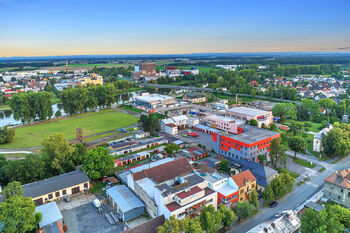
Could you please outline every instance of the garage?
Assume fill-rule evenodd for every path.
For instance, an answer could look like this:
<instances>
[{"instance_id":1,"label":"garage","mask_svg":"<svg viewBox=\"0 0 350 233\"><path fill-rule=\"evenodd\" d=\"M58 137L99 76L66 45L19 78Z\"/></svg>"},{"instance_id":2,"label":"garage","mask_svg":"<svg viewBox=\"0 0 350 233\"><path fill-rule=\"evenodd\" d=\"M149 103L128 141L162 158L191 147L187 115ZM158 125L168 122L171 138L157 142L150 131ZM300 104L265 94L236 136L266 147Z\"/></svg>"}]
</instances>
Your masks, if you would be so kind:
<instances>
[{"instance_id":1,"label":"garage","mask_svg":"<svg viewBox=\"0 0 350 233\"><path fill-rule=\"evenodd\" d=\"M72 193L73 194L81 192L80 191L80 187L79 186L71 189L73 190L71 191Z\"/></svg>"},{"instance_id":2,"label":"garage","mask_svg":"<svg viewBox=\"0 0 350 233\"><path fill-rule=\"evenodd\" d=\"M34 202L36 206L42 205L43 203L43 198L39 198L32 201Z\"/></svg>"}]
</instances>

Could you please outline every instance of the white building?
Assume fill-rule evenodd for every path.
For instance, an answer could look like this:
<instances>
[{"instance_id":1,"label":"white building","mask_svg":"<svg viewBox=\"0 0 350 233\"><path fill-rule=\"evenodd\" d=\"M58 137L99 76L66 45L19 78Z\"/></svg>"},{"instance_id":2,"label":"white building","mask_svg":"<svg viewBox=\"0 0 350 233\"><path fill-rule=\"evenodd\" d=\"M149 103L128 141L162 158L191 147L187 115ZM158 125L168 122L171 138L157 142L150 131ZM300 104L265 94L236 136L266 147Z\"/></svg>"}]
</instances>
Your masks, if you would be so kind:
<instances>
[{"instance_id":1,"label":"white building","mask_svg":"<svg viewBox=\"0 0 350 233\"><path fill-rule=\"evenodd\" d=\"M323 129L318 133L314 135L313 144L313 151L317 152L319 153L323 151L323 146L322 141L323 139L332 128L333 130L333 126L332 125L328 125L327 127Z\"/></svg>"},{"instance_id":2,"label":"white building","mask_svg":"<svg viewBox=\"0 0 350 233\"><path fill-rule=\"evenodd\" d=\"M164 95L156 94L142 93L141 95L134 98L134 104L137 106L144 106L142 107L153 109L159 107L168 107L175 106L173 105L177 102L175 98L173 97Z\"/></svg>"},{"instance_id":3,"label":"white building","mask_svg":"<svg viewBox=\"0 0 350 233\"><path fill-rule=\"evenodd\" d=\"M185 115L181 115L179 116L175 116L170 118L164 119L163 118L160 122L161 130L166 133L169 134L173 135L178 134L178 130L185 129L183 128L188 128L189 124L189 117L188 117Z\"/></svg>"}]
</instances>

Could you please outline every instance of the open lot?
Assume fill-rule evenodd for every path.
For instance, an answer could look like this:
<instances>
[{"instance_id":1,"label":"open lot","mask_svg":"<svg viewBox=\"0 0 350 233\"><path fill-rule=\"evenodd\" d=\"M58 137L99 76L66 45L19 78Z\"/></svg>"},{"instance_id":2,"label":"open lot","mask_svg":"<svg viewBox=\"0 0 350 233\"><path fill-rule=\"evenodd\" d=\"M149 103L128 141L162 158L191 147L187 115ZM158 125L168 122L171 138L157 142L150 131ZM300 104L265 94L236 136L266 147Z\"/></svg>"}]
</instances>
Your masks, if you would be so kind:
<instances>
[{"instance_id":1,"label":"open lot","mask_svg":"<svg viewBox=\"0 0 350 233\"><path fill-rule=\"evenodd\" d=\"M76 138L76 128L82 128L84 136L92 135L120 128L128 127L137 123L138 119L137 117L111 109L97 112L88 113L62 120L31 126L17 128L14 139L10 144L1 145L0 148L28 148L38 146L40 146L42 140L55 133L63 133L67 140Z\"/></svg>"},{"instance_id":2,"label":"open lot","mask_svg":"<svg viewBox=\"0 0 350 233\"><path fill-rule=\"evenodd\" d=\"M111 207L105 204L103 207L104 212L100 215L98 211L94 205L90 202L85 204L84 204L75 208L70 209L61 211L61 212L69 233L118 233L123 231L124 227L124 223L119 222L115 225L111 225L107 219L104 214L112 211Z\"/></svg>"}]
</instances>

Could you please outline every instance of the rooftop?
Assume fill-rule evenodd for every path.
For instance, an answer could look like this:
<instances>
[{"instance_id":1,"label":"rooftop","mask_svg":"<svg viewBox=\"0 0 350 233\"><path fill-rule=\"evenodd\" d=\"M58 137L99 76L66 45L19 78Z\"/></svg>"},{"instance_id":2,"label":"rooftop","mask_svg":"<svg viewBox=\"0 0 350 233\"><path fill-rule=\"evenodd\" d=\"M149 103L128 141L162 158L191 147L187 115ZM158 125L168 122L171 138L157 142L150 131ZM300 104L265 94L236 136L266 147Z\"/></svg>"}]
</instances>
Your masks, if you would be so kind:
<instances>
[{"instance_id":1,"label":"rooftop","mask_svg":"<svg viewBox=\"0 0 350 233\"><path fill-rule=\"evenodd\" d=\"M266 111L254 108L242 107L233 107L233 108L226 110L232 112L246 115L251 116L255 117L253 116L269 113Z\"/></svg>"},{"instance_id":2,"label":"rooftop","mask_svg":"<svg viewBox=\"0 0 350 233\"><path fill-rule=\"evenodd\" d=\"M342 169L344 170L339 170L327 177L325 180L326 181L330 183L335 184L339 186L343 187L347 189L350 189L350 169Z\"/></svg>"},{"instance_id":3,"label":"rooftop","mask_svg":"<svg viewBox=\"0 0 350 233\"><path fill-rule=\"evenodd\" d=\"M164 214L160 216L156 217L146 222L136 226L123 232L124 233L145 233L143 232L152 233L157 233L157 228L162 225L164 224L165 220Z\"/></svg>"},{"instance_id":4,"label":"rooftop","mask_svg":"<svg viewBox=\"0 0 350 233\"><path fill-rule=\"evenodd\" d=\"M164 95L156 94L151 94L149 95L138 96L134 98L140 101L147 102L154 102L167 100L174 99L173 97Z\"/></svg>"},{"instance_id":5,"label":"rooftop","mask_svg":"<svg viewBox=\"0 0 350 233\"><path fill-rule=\"evenodd\" d=\"M197 186L195 186L193 187L186 191L186 190L176 194L176 197L177 195L180 199L184 199L190 196L200 192L203 190Z\"/></svg>"},{"instance_id":6,"label":"rooftop","mask_svg":"<svg viewBox=\"0 0 350 233\"><path fill-rule=\"evenodd\" d=\"M232 178L234 181L238 186L240 188L245 186L246 182L250 180L251 181L255 181L256 179L252 173L248 170L246 170L244 171L239 173L233 176L232 177Z\"/></svg>"},{"instance_id":7,"label":"rooftop","mask_svg":"<svg viewBox=\"0 0 350 233\"><path fill-rule=\"evenodd\" d=\"M111 196L118 206L124 213L136 208L145 206L138 198L127 186L123 185L117 185L119 186L114 186L110 188L106 191L109 196Z\"/></svg>"},{"instance_id":8,"label":"rooftop","mask_svg":"<svg viewBox=\"0 0 350 233\"><path fill-rule=\"evenodd\" d=\"M226 132L224 132L220 133L224 136L234 139L247 144L252 144L274 136L280 135L280 133L261 128L256 127L248 125L244 125L240 127L243 129L243 133L237 135Z\"/></svg>"},{"instance_id":9,"label":"rooftop","mask_svg":"<svg viewBox=\"0 0 350 233\"><path fill-rule=\"evenodd\" d=\"M54 202L49 202L49 203L36 207L35 212L41 212L42 214L42 219L39 223L40 228L53 223L57 221L59 221L63 218L61 213L56 203Z\"/></svg>"},{"instance_id":10,"label":"rooftop","mask_svg":"<svg viewBox=\"0 0 350 233\"><path fill-rule=\"evenodd\" d=\"M47 179L31 183L23 185L22 184L23 192L23 196L29 197L33 197L33 198L37 197L63 189L77 185L83 183L90 181L89 177L82 171L75 171L67 173L61 175L52 177Z\"/></svg>"},{"instance_id":11,"label":"rooftop","mask_svg":"<svg viewBox=\"0 0 350 233\"><path fill-rule=\"evenodd\" d=\"M228 123L244 124L245 124L245 121L240 120L229 117L228 117L217 115L213 114L215 115L210 115L205 118L208 119L215 119Z\"/></svg>"}]
</instances>

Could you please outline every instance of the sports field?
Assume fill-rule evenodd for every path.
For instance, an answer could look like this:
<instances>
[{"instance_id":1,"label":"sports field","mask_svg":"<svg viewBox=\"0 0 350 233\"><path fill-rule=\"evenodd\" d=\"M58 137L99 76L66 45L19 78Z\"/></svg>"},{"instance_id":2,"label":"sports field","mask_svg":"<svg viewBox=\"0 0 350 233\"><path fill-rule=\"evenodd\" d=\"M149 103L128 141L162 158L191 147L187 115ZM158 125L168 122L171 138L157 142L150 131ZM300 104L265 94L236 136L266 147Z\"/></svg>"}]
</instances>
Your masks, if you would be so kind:
<instances>
[{"instance_id":1,"label":"sports field","mask_svg":"<svg viewBox=\"0 0 350 233\"><path fill-rule=\"evenodd\" d=\"M42 140L55 133L63 133L66 139L72 139L76 138L76 128L82 128L83 132L83 136L86 136L100 133L115 129L127 127L135 124L138 122L138 118L128 114L115 111L115 110L110 109L99 112L88 113L63 120L32 126L17 128L16 131L14 140L9 144L0 145L0 148L27 148L41 145Z\"/></svg>"}]
</instances>

